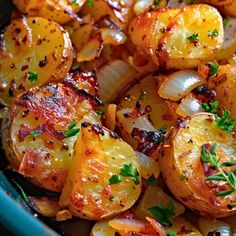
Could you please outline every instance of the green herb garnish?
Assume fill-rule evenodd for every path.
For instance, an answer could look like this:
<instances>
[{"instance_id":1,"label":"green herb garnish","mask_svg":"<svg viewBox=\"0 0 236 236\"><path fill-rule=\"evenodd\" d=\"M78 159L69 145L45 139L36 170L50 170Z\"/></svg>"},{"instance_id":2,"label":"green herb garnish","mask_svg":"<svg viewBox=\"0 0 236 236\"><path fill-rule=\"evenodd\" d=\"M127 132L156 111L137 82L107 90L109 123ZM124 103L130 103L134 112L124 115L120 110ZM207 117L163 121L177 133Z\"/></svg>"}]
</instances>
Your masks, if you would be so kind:
<instances>
[{"instance_id":1,"label":"green herb garnish","mask_svg":"<svg viewBox=\"0 0 236 236\"><path fill-rule=\"evenodd\" d=\"M212 76L216 75L217 72L219 68L219 65L209 64L209 76Z\"/></svg>"},{"instance_id":2,"label":"green herb garnish","mask_svg":"<svg viewBox=\"0 0 236 236\"><path fill-rule=\"evenodd\" d=\"M217 113L217 111L219 103L218 101L213 101L215 102L211 102L209 105L206 103L202 103L201 105L203 109L207 112L209 112L215 114Z\"/></svg>"},{"instance_id":3,"label":"green herb garnish","mask_svg":"<svg viewBox=\"0 0 236 236\"><path fill-rule=\"evenodd\" d=\"M139 100L144 100L146 96L147 92L146 91L142 91L139 97Z\"/></svg>"},{"instance_id":4,"label":"green herb garnish","mask_svg":"<svg viewBox=\"0 0 236 236\"><path fill-rule=\"evenodd\" d=\"M98 110L96 110L97 115L100 117L102 117L104 115L104 111Z\"/></svg>"},{"instance_id":5,"label":"green herb garnish","mask_svg":"<svg viewBox=\"0 0 236 236\"><path fill-rule=\"evenodd\" d=\"M112 176L109 180L109 184L111 185L119 183L123 180L122 179L120 175L114 175L116 174L112 175Z\"/></svg>"},{"instance_id":6,"label":"green herb garnish","mask_svg":"<svg viewBox=\"0 0 236 236\"><path fill-rule=\"evenodd\" d=\"M35 138L40 135L40 133L36 131L33 131L29 134L34 138Z\"/></svg>"},{"instance_id":7,"label":"green herb garnish","mask_svg":"<svg viewBox=\"0 0 236 236\"><path fill-rule=\"evenodd\" d=\"M87 0L86 4L90 7L93 7L94 5L94 1L92 0Z\"/></svg>"},{"instance_id":8,"label":"green herb garnish","mask_svg":"<svg viewBox=\"0 0 236 236\"><path fill-rule=\"evenodd\" d=\"M140 183L139 177L139 174L136 168L131 164L130 165L124 164L123 168L121 168L120 175L126 177L133 177L133 180L136 186L137 185Z\"/></svg>"},{"instance_id":9,"label":"green herb garnish","mask_svg":"<svg viewBox=\"0 0 236 236\"><path fill-rule=\"evenodd\" d=\"M166 232L167 236L176 236L176 233L175 232L171 230L167 230Z\"/></svg>"},{"instance_id":10,"label":"green herb garnish","mask_svg":"<svg viewBox=\"0 0 236 236\"><path fill-rule=\"evenodd\" d=\"M28 78L27 76L27 79L32 82L36 82L38 79L38 73L33 71L28 71L27 74Z\"/></svg>"},{"instance_id":11,"label":"green herb garnish","mask_svg":"<svg viewBox=\"0 0 236 236\"><path fill-rule=\"evenodd\" d=\"M215 29L212 31L208 30L208 36L213 38L214 37L215 37L219 35L219 33L217 29Z\"/></svg>"},{"instance_id":12,"label":"green herb garnish","mask_svg":"<svg viewBox=\"0 0 236 236\"><path fill-rule=\"evenodd\" d=\"M156 179L154 175L151 175L146 181L147 185L154 186L156 186L158 184L158 180Z\"/></svg>"},{"instance_id":13,"label":"green herb garnish","mask_svg":"<svg viewBox=\"0 0 236 236\"><path fill-rule=\"evenodd\" d=\"M78 2L76 1L78 0L72 0L72 3L77 6L79 6Z\"/></svg>"},{"instance_id":14,"label":"green herb garnish","mask_svg":"<svg viewBox=\"0 0 236 236\"><path fill-rule=\"evenodd\" d=\"M175 215L175 211L173 203L173 201L170 201L168 205L166 207L162 204L159 204L153 207L149 208L148 207L148 211L163 225L166 226L170 226L172 225L172 221L171 218Z\"/></svg>"},{"instance_id":15,"label":"green herb garnish","mask_svg":"<svg viewBox=\"0 0 236 236\"><path fill-rule=\"evenodd\" d=\"M230 189L223 191L216 192L216 195L220 196L224 196L229 195L235 191L236 191L236 177L234 173L236 164L236 162L225 162L221 164L220 163L220 158L217 158L215 153L216 147L216 143L214 143L211 148L210 151L207 149L207 144L202 145L201 155L201 159L204 163L209 164L210 167L219 171L219 174L210 175L205 178L208 181L224 181L229 185ZM224 170L221 168L226 166L228 167L232 167L231 171L227 170Z\"/></svg>"},{"instance_id":16,"label":"green herb garnish","mask_svg":"<svg viewBox=\"0 0 236 236\"><path fill-rule=\"evenodd\" d=\"M75 121L71 122L68 126L66 132L65 130L65 134L66 138L72 137L73 136L80 132L80 129L78 128L74 129L74 128L77 124L77 121Z\"/></svg>"},{"instance_id":17,"label":"green herb garnish","mask_svg":"<svg viewBox=\"0 0 236 236\"><path fill-rule=\"evenodd\" d=\"M216 123L217 121L217 126L221 129L227 132L228 133L232 132L235 124L236 122L236 120L228 118L230 117L230 112L228 110L224 110L226 111L223 111L222 116L220 117L216 115L215 114Z\"/></svg>"},{"instance_id":18,"label":"green herb garnish","mask_svg":"<svg viewBox=\"0 0 236 236\"><path fill-rule=\"evenodd\" d=\"M159 4L161 1L162 0L154 0L154 2L151 7L152 10L156 10L157 9Z\"/></svg>"},{"instance_id":19,"label":"green herb garnish","mask_svg":"<svg viewBox=\"0 0 236 236\"><path fill-rule=\"evenodd\" d=\"M198 41L198 33L193 33L191 36L187 37L187 40L191 41L189 42L194 42Z\"/></svg>"},{"instance_id":20,"label":"green herb garnish","mask_svg":"<svg viewBox=\"0 0 236 236\"><path fill-rule=\"evenodd\" d=\"M25 201L26 202L30 201L29 200L26 194L21 186L13 179L11 179L12 181L20 191L20 193L22 197Z\"/></svg>"}]
</instances>

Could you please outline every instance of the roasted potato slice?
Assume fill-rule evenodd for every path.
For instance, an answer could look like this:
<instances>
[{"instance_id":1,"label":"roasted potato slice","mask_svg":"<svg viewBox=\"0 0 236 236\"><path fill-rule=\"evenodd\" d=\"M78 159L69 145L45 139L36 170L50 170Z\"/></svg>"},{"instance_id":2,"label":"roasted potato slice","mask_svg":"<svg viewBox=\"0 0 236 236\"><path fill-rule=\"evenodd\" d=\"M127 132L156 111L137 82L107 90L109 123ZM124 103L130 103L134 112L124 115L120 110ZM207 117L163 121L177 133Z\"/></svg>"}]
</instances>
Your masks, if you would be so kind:
<instances>
[{"instance_id":1,"label":"roasted potato slice","mask_svg":"<svg viewBox=\"0 0 236 236\"><path fill-rule=\"evenodd\" d=\"M1 43L0 52L0 101L6 105L12 104L15 97L20 93L24 92L34 86L39 86L48 82L58 80L62 80L70 69L72 62L72 46L67 32L60 26L52 21L40 17L28 18L25 17L12 21L3 34Z\"/></svg>"},{"instance_id":2,"label":"roasted potato slice","mask_svg":"<svg viewBox=\"0 0 236 236\"><path fill-rule=\"evenodd\" d=\"M64 184L71 161L74 143L78 134L81 122L86 121L99 124L100 120L97 114L93 111L93 107L89 99L85 98L84 94L79 94L79 90L74 90L62 84L50 84L45 87L35 87L17 97L15 102L3 122L2 133L3 146L7 158L14 169L23 175L32 179L32 181L36 182L42 187L55 191L61 191Z\"/></svg>"},{"instance_id":3,"label":"roasted potato slice","mask_svg":"<svg viewBox=\"0 0 236 236\"><path fill-rule=\"evenodd\" d=\"M216 7L223 13L227 15L236 16L236 4L235 0L220 0L222 1L216 0L205 0L205 2Z\"/></svg>"},{"instance_id":4,"label":"roasted potato slice","mask_svg":"<svg viewBox=\"0 0 236 236\"><path fill-rule=\"evenodd\" d=\"M111 131L108 130L99 125L94 125L87 123L82 123L81 130L75 145L75 150L66 183L63 189L59 204L63 207L70 210L73 215L83 218L93 220L98 220L125 211L133 205L137 199L141 191L141 183L140 168L138 160L132 148Z\"/></svg>"},{"instance_id":5,"label":"roasted potato slice","mask_svg":"<svg viewBox=\"0 0 236 236\"><path fill-rule=\"evenodd\" d=\"M226 109L230 111L231 115L232 118L236 119L236 92L235 94L236 88L236 66L234 65L222 65L224 66L220 66L217 72L217 77L212 80L216 80L216 84L215 88L216 92L216 99L219 103L219 108L221 112Z\"/></svg>"},{"instance_id":6,"label":"roasted potato slice","mask_svg":"<svg viewBox=\"0 0 236 236\"><path fill-rule=\"evenodd\" d=\"M223 30L222 17L216 9L206 4L197 4L180 8L172 9L161 9L143 14L134 18L131 22L129 29L132 41L135 45L141 47L144 51L151 56L155 64L161 68L174 69L192 68L197 66L200 63L210 60L221 49L223 42Z\"/></svg>"},{"instance_id":7,"label":"roasted potato slice","mask_svg":"<svg viewBox=\"0 0 236 236\"><path fill-rule=\"evenodd\" d=\"M23 0L25 1L17 0L13 0L13 2L18 9L29 16L37 16L49 19L54 21L60 24L64 24L68 22L73 18L75 17L74 13L78 13L81 8L86 1L87 0L77 0L73 1L69 0L59 0L61 1L55 0Z\"/></svg>"},{"instance_id":8,"label":"roasted potato slice","mask_svg":"<svg viewBox=\"0 0 236 236\"><path fill-rule=\"evenodd\" d=\"M228 133L219 128L213 114L209 113L197 113L174 128L163 146L162 154L159 160L161 171L169 188L176 198L180 200L184 205L202 215L216 217L222 217L236 213L236 207L228 207L236 201L236 192L234 191L226 196L222 195L224 191L229 190L230 187L226 181L220 181L208 180L207 177L219 174L218 170L210 166L203 161L204 156L203 151L207 147L212 149L213 145L215 148L215 154L211 151L217 158L219 164L230 162L234 163L236 160L236 142L234 136L230 133ZM228 170L230 172L230 166Z\"/></svg>"}]
</instances>

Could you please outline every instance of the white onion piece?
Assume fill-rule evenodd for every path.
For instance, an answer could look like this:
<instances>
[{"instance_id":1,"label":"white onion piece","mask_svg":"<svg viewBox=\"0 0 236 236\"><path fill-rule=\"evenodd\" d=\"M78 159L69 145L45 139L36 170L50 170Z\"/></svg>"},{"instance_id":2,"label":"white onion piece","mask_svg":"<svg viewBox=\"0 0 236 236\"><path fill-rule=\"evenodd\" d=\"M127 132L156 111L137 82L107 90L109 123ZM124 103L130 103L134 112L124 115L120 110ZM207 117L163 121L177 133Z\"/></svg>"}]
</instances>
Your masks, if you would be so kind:
<instances>
[{"instance_id":1,"label":"white onion piece","mask_svg":"<svg viewBox=\"0 0 236 236\"><path fill-rule=\"evenodd\" d=\"M80 62L91 61L97 58L100 54L102 50L103 46L103 42L102 38L100 34L97 34L97 35L88 41L81 49L78 53L77 56L77 61Z\"/></svg>"},{"instance_id":2,"label":"white onion piece","mask_svg":"<svg viewBox=\"0 0 236 236\"><path fill-rule=\"evenodd\" d=\"M102 28L99 30L101 33L104 44L109 44L118 45L123 44L126 40L127 37L126 36L123 32L119 31L120 30L106 28Z\"/></svg>"},{"instance_id":3,"label":"white onion piece","mask_svg":"<svg viewBox=\"0 0 236 236\"><path fill-rule=\"evenodd\" d=\"M190 116L194 114L199 112L203 112L205 110L202 107L200 102L196 99L191 96L187 96L181 100L181 103L177 106L176 113L181 116L184 117Z\"/></svg>"},{"instance_id":4,"label":"white onion piece","mask_svg":"<svg viewBox=\"0 0 236 236\"><path fill-rule=\"evenodd\" d=\"M205 83L206 82L196 71L192 70L182 70L177 72L170 74L172 75L167 76L166 80L162 83L158 91L159 94L162 98L167 99L174 101L177 101L184 97L192 90L198 86Z\"/></svg>"},{"instance_id":5,"label":"white onion piece","mask_svg":"<svg viewBox=\"0 0 236 236\"><path fill-rule=\"evenodd\" d=\"M150 6L155 2L152 0L137 0L135 4L134 5L133 10L135 14L135 15L139 15L143 13L150 8Z\"/></svg>"},{"instance_id":6,"label":"white onion piece","mask_svg":"<svg viewBox=\"0 0 236 236\"><path fill-rule=\"evenodd\" d=\"M230 227L228 224L222 221L217 220L213 219L213 220L208 218L202 217L201 216L198 220L198 223L200 231L202 232L204 236L210 235L210 232L219 232L219 235L224 236L231 236L232 234Z\"/></svg>"},{"instance_id":7,"label":"white onion piece","mask_svg":"<svg viewBox=\"0 0 236 236\"><path fill-rule=\"evenodd\" d=\"M117 111L117 116L118 124L117 124L120 128L129 134L131 134L134 127L142 130L151 131L157 131L155 128L148 119L146 115L144 115L134 118L130 118L125 116L125 114L128 114L132 112L132 109L128 108L127 108Z\"/></svg>"},{"instance_id":8,"label":"white onion piece","mask_svg":"<svg viewBox=\"0 0 236 236\"><path fill-rule=\"evenodd\" d=\"M150 157L142 153L135 151L136 156L138 157L141 168L141 174L144 179L148 179L150 176L154 175L157 179L160 173L159 163Z\"/></svg>"},{"instance_id":9,"label":"white onion piece","mask_svg":"<svg viewBox=\"0 0 236 236\"><path fill-rule=\"evenodd\" d=\"M127 62L120 60L116 60L110 63L111 64L106 65L99 70L97 74L97 79L100 89L100 96L101 98L105 103L111 101L111 100L116 98L117 94L136 76L138 72L129 64Z\"/></svg>"}]
</instances>

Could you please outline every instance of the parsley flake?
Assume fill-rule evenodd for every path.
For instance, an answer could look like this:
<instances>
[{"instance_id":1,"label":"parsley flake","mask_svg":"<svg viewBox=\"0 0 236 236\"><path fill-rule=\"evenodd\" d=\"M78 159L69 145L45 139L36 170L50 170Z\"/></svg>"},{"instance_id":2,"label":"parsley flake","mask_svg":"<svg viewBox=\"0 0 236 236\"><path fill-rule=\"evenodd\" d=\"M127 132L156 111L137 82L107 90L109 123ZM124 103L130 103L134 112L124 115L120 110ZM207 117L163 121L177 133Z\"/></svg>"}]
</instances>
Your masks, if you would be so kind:
<instances>
[{"instance_id":1,"label":"parsley flake","mask_svg":"<svg viewBox=\"0 0 236 236\"><path fill-rule=\"evenodd\" d=\"M216 115L215 114L216 123L217 121L217 126L221 129L227 132L228 133L232 132L235 124L236 122L236 120L228 118L230 117L230 112L228 110L224 110L221 117L220 117Z\"/></svg>"},{"instance_id":2,"label":"parsley flake","mask_svg":"<svg viewBox=\"0 0 236 236\"><path fill-rule=\"evenodd\" d=\"M167 230L166 232L167 236L176 236L176 233L175 232L171 230Z\"/></svg>"},{"instance_id":3,"label":"parsley flake","mask_svg":"<svg viewBox=\"0 0 236 236\"><path fill-rule=\"evenodd\" d=\"M198 33L193 33L191 36L187 37L187 40L191 41L189 42L194 42L198 41Z\"/></svg>"},{"instance_id":4,"label":"parsley flake","mask_svg":"<svg viewBox=\"0 0 236 236\"><path fill-rule=\"evenodd\" d=\"M72 3L77 6L79 6L78 2L76 1L78 0L72 0Z\"/></svg>"},{"instance_id":5,"label":"parsley flake","mask_svg":"<svg viewBox=\"0 0 236 236\"><path fill-rule=\"evenodd\" d=\"M36 131L33 131L29 134L34 138L35 138L40 135L40 133Z\"/></svg>"},{"instance_id":6,"label":"parsley flake","mask_svg":"<svg viewBox=\"0 0 236 236\"><path fill-rule=\"evenodd\" d=\"M139 100L144 100L146 96L147 92L146 91L142 91L139 97Z\"/></svg>"},{"instance_id":7,"label":"parsley flake","mask_svg":"<svg viewBox=\"0 0 236 236\"><path fill-rule=\"evenodd\" d=\"M97 115L100 117L102 117L104 115L104 111L98 110L96 110Z\"/></svg>"},{"instance_id":8,"label":"parsley flake","mask_svg":"<svg viewBox=\"0 0 236 236\"><path fill-rule=\"evenodd\" d=\"M136 168L131 164L127 165L128 164L124 164L123 168L121 168L120 175L126 177L133 177L133 180L136 186L137 185L140 183L139 177L139 174Z\"/></svg>"},{"instance_id":9,"label":"parsley flake","mask_svg":"<svg viewBox=\"0 0 236 236\"><path fill-rule=\"evenodd\" d=\"M156 179L154 175L151 175L146 181L147 185L154 186L156 186L158 184L158 180Z\"/></svg>"},{"instance_id":10,"label":"parsley flake","mask_svg":"<svg viewBox=\"0 0 236 236\"><path fill-rule=\"evenodd\" d=\"M123 180L122 179L120 175L114 175L116 174L112 175L112 176L109 180L109 184L111 185L119 183Z\"/></svg>"},{"instance_id":11,"label":"parsley flake","mask_svg":"<svg viewBox=\"0 0 236 236\"><path fill-rule=\"evenodd\" d=\"M211 102L209 105L206 103L202 103L201 105L203 109L207 112L209 112L215 114L217 113L217 111L219 103L218 101L213 101L215 102Z\"/></svg>"},{"instance_id":12,"label":"parsley flake","mask_svg":"<svg viewBox=\"0 0 236 236\"><path fill-rule=\"evenodd\" d=\"M214 37L215 37L219 35L219 33L217 29L215 29L212 31L208 30L208 36L213 38Z\"/></svg>"},{"instance_id":13,"label":"parsley flake","mask_svg":"<svg viewBox=\"0 0 236 236\"><path fill-rule=\"evenodd\" d=\"M150 208L148 208L148 210L162 225L166 226L170 226L172 225L172 221L171 218L175 215L175 211L173 201L170 201L168 205L166 207L162 204L159 204Z\"/></svg>"},{"instance_id":14,"label":"parsley flake","mask_svg":"<svg viewBox=\"0 0 236 236\"><path fill-rule=\"evenodd\" d=\"M86 4L90 7L93 7L94 5L94 4L93 0L87 0Z\"/></svg>"},{"instance_id":15,"label":"parsley flake","mask_svg":"<svg viewBox=\"0 0 236 236\"><path fill-rule=\"evenodd\" d=\"M38 73L33 71L28 71L27 74L27 79L32 82L36 82L38 79Z\"/></svg>"},{"instance_id":16,"label":"parsley flake","mask_svg":"<svg viewBox=\"0 0 236 236\"><path fill-rule=\"evenodd\" d=\"M212 76L216 75L217 72L219 68L219 65L209 64L209 76Z\"/></svg>"},{"instance_id":17,"label":"parsley flake","mask_svg":"<svg viewBox=\"0 0 236 236\"><path fill-rule=\"evenodd\" d=\"M80 132L80 129L78 128L74 129L74 128L77 124L77 121L75 121L71 122L68 126L66 132L65 130L65 134L66 138L72 137L73 136Z\"/></svg>"},{"instance_id":18,"label":"parsley flake","mask_svg":"<svg viewBox=\"0 0 236 236\"><path fill-rule=\"evenodd\" d=\"M158 9L158 6L161 1L162 0L154 0L154 2L151 7L152 10L154 10Z\"/></svg>"}]
</instances>

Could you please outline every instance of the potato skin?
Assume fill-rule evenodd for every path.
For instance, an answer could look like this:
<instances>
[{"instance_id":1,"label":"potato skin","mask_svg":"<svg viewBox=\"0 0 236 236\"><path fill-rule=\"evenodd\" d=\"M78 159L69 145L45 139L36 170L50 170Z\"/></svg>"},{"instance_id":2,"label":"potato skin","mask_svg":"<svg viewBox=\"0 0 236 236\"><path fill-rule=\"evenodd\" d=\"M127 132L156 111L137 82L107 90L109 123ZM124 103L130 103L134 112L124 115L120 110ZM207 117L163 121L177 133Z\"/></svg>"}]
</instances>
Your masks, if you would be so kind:
<instances>
[{"instance_id":1,"label":"potato skin","mask_svg":"<svg viewBox=\"0 0 236 236\"><path fill-rule=\"evenodd\" d=\"M24 17L15 20L8 26L2 36L0 51L0 63L1 67L0 74L0 102L6 105L11 105L15 97L19 94L24 92L34 86L39 86L54 81L60 81L65 77L71 66L72 62L72 45L68 33L60 26L56 23L40 17L30 17L28 18ZM37 73L37 79L34 81L30 81L28 73L31 71Z\"/></svg>"},{"instance_id":2,"label":"potato skin","mask_svg":"<svg viewBox=\"0 0 236 236\"><path fill-rule=\"evenodd\" d=\"M231 209L226 207L236 201L236 192L224 197L216 196L217 189L207 184L205 179L206 175L201 160L201 146L206 143L217 143L216 156L221 157L222 162L235 160L236 146L235 138L233 136L218 128L213 115L210 113L197 113L182 123L181 127L175 127L169 135L169 137L163 147L160 159L160 169L169 188L176 198L189 208L198 213L210 217L224 217L230 215L235 214L236 210L235 208Z\"/></svg>"},{"instance_id":3,"label":"potato skin","mask_svg":"<svg viewBox=\"0 0 236 236\"><path fill-rule=\"evenodd\" d=\"M236 15L236 1L234 0L205 0L205 2L216 7L223 13L227 15L229 15L235 17Z\"/></svg>"},{"instance_id":4,"label":"potato skin","mask_svg":"<svg viewBox=\"0 0 236 236\"><path fill-rule=\"evenodd\" d=\"M99 220L122 212L130 208L136 201L141 191L141 175L139 163L132 148L122 140L114 133L99 125L94 125L87 123L83 123L81 126L81 130L75 145L75 150L73 154L72 161L67 180L64 186L59 203L60 206L67 209L75 216L86 219L93 220ZM119 176L124 165L130 165L137 170L139 182L134 182L133 177L129 177L121 176L121 182L111 184L109 180L114 175Z\"/></svg>"},{"instance_id":5,"label":"potato skin","mask_svg":"<svg viewBox=\"0 0 236 236\"><path fill-rule=\"evenodd\" d=\"M66 179L75 140L77 135L66 138L65 133L69 124L74 121L78 122L75 128L79 128L81 122L86 121L94 123L100 123L99 116L93 111L93 107L89 100L72 89L61 84L50 84L45 87L35 87L17 97L15 102L3 122L2 133L3 146L7 158L11 165L11 167L23 175L30 178L44 188L54 191L61 191Z\"/></svg>"},{"instance_id":6,"label":"potato skin","mask_svg":"<svg viewBox=\"0 0 236 236\"><path fill-rule=\"evenodd\" d=\"M150 55L154 63L163 69L178 69L191 68L195 67L199 64L209 60L219 51L223 43L223 30L222 17L216 9L206 4L198 4L172 9L161 9L143 14L136 17L130 22L129 30L133 43L137 46L141 47L146 53ZM188 38L194 34L198 34L197 40L188 41ZM209 36L209 31L211 32L217 29L218 35L213 37Z\"/></svg>"},{"instance_id":7,"label":"potato skin","mask_svg":"<svg viewBox=\"0 0 236 236\"><path fill-rule=\"evenodd\" d=\"M86 1L87 0L77 0L75 5L71 0L59 0L61 1L53 0L13 0L14 5L21 11L29 16L37 16L49 19L54 21L60 24L64 24L70 21L73 17L73 13L78 13L82 6Z\"/></svg>"}]
</instances>

